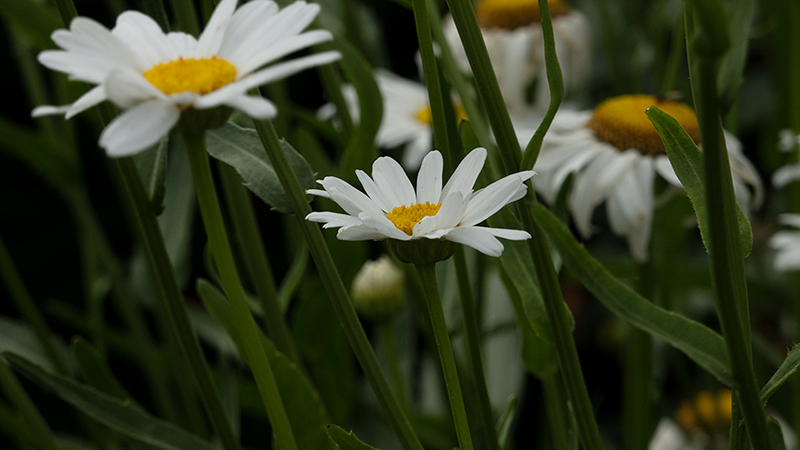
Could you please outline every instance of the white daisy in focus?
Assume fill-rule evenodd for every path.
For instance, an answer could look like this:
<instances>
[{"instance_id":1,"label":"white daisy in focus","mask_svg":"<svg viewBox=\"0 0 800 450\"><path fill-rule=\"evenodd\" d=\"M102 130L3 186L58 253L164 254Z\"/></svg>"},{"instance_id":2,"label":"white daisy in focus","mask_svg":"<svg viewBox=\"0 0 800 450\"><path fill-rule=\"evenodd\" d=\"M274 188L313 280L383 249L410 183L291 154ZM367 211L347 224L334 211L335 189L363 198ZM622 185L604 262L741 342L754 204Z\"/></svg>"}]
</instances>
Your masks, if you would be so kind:
<instances>
[{"instance_id":1,"label":"white daisy in focus","mask_svg":"<svg viewBox=\"0 0 800 450\"><path fill-rule=\"evenodd\" d=\"M404 168L412 172L419 168L423 158L432 146L432 115L429 103L427 90L424 84L403 78L385 70L376 70L374 74L382 97L383 105L383 116L375 141L376 146L386 149L406 145L401 161ZM341 89L353 120L357 121L360 116L357 91L352 84L344 84ZM335 113L335 105L327 104L320 109L319 116L325 119L332 117ZM456 103L455 110L458 121L467 119L464 108Z\"/></svg>"},{"instance_id":2,"label":"white daisy in focus","mask_svg":"<svg viewBox=\"0 0 800 450\"><path fill-rule=\"evenodd\" d=\"M488 155L484 148L476 148L464 158L446 184L442 187L443 159L438 151L430 151L423 160L418 174L416 191L399 163L389 157L380 157L373 164L372 178L360 169L356 173L366 194L338 178L330 176L318 181L325 190L307 190L308 193L332 199L344 210L346 214L331 212L313 212L306 216L307 220L324 223L323 228L339 228L337 236L340 240L379 240L388 238L399 241L430 240L445 240L470 246L489 256L500 256L504 247L497 237L513 240L529 239L530 235L525 231L477 226L506 205L522 198L528 190L524 182L534 175L534 171L523 171L508 176L482 189L473 192L473 187Z\"/></svg>"},{"instance_id":3,"label":"white daisy in focus","mask_svg":"<svg viewBox=\"0 0 800 450\"><path fill-rule=\"evenodd\" d=\"M544 60L544 44L538 0L479 0L475 5L475 11L505 103L511 114L517 114L528 109L546 110L550 100ZM556 50L562 71L565 91L568 93L584 85L591 75L592 33L588 20L580 12L573 10L562 0L549 0L548 3L553 21ZM448 15L443 24L445 37L462 69L466 72L470 71L469 63L452 17ZM530 89L533 89L532 104L528 102Z\"/></svg>"},{"instance_id":4,"label":"white daisy in focus","mask_svg":"<svg viewBox=\"0 0 800 450\"><path fill-rule=\"evenodd\" d=\"M92 19L79 17L72 20L69 30L56 30L51 37L62 50L44 51L37 57L45 67L68 74L71 79L97 85L72 104L63 106L39 106L31 115L64 114L69 118L108 99L125 111L112 121L101 134L100 143L110 156L128 156L151 146L178 124L182 112L188 110L211 110L218 107L236 108L255 118L264 119L273 117L278 113L273 103L263 97L247 95L248 90L308 68L332 62L340 58L337 52L327 52L262 67L298 50L332 39L331 33L323 29L301 33L319 13L320 6L299 1L280 10L275 2L268 0L253 0L236 10L237 0L222 0L215 9L206 27L198 39L183 32L164 33L152 18L136 11L126 11L119 15L115 26L111 31ZM222 110L222 123L227 116Z\"/></svg>"},{"instance_id":5,"label":"white daisy in focus","mask_svg":"<svg viewBox=\"0 0 800 450\"><path fill-rule=\"evenodd\" d=\"M783 214L778 217L781 224L797 228L791 231L787 230L780 231L776 233L770 238L769 245L776 250L776 254L773 264L776 271L781 272L800 270L800 229L800 214Z\"/></svg>"},{"instance_id":6,"label":"white daisy in focus","mask_svg":"<svg viewBox=\"0 0 800 450\"><path fill-rule=\"evenodd\" d=\"M652 105L657 106L679 122L695 142L699 142L699 130L694 112L685 103L644 95L630 95L608 99L592 111L559 111L545 139L535 167L540 176L536 178L535 187L548 202L552 203L569 173L575 173L574 185L568 203L578 231L586 239L592 234L591 220L594 209L605 201L612 232L627 238L633 258L640 261L646 261L654 207L654 180L656 173L675 187L683 188L671 165L660 137L643 111ZM762 184L756 170L743 154L740 142L726 131L725 135L733 176L734 188L737 200L746 213L751 205L757 207L762 201Z\"/></svg>"}]
</instances>

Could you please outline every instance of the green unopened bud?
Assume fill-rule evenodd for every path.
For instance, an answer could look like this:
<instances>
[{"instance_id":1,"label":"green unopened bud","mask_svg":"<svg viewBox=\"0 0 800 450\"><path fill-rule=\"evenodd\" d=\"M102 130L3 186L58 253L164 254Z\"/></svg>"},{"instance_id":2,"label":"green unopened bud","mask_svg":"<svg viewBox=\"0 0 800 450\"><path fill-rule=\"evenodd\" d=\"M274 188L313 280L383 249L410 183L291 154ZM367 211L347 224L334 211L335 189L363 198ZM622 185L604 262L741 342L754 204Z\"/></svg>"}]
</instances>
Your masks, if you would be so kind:
<instances>
[{"instance_id":1,"label":"green unopened bud","mask_svg":"<svg viewBox=\"0 0 800 450\"><path fill-rule=\"evenodd\" d=\"M400 261L417 265L422 265L431 264L448 259L454 254L457 244L444 239L430 239L422 238L407 241L391 240L391 246L396 256Z\"/></svg>"},{"instance_id":2,"label":"green unopened bud","mask_svg":"<svg viewBox=\"0 0 800 450\"><path fill-rule=\"evenodd\" d=\"M379 321L388 319L401 310L405 305L404 273L396 266L388 256L384 255L377 260L366 262L354 279L352 287L352 295L354 306L359 314L366 318Z\"/></svg>"}]
</instances>

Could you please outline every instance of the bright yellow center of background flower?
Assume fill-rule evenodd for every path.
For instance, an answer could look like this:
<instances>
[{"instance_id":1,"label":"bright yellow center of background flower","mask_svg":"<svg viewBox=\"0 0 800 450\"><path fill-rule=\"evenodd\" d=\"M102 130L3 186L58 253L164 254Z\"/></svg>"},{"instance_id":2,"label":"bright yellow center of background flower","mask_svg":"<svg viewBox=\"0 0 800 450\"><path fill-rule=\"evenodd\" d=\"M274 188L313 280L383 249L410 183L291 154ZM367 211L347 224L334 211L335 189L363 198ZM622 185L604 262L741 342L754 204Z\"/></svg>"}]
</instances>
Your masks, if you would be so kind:
<instances>
[{"instance_id":1,"label":"bright yellow center of background flower","mask_svg":"<svg viewBox=\"0 0 800 450\"><path fill-rule=\"evenodd\" d=\"M475 9L479 24L483 28L499 28L511 30L528 25L541 22L538 0L481 0L475 5ZM560 0L548 0L551 17L555 17L568 14L570 10L567 4Z\"/></svg>"},{"instance_id":2,"label":"bright yellow center of background flower","mask_svg":"<svg viewBox=\"0 0 800 450\"><path fill-rule=\"evenodd\" d=\"M430 216L435 216L438 212L441 206L441 202L432 205L429 201L424 203L413 203L409 206L402 205L394 208L386 216L396 227L410 236L413 234L413 227L425 217Z\"/></svg>"},{"instance_id":3,"label":"bright yellow center of background flower","mask_svg":"<svg viewBox=\"0 0 800 450\"><path fill-rule=\"evenodd\" d=\"M697 144L701 141L696 116L693 110L684 103L672 100L658 98L647 95L628 95L608 99L595 108L593 116L586 126L595 132L597 139L611 144L622 150L635 149L644 154L653 155L667 152L655 128L647 117L644 111L649 107L655 105L678 121Z\"/></svg>"},{"instance_id":4,"label":"bright yellow center of background flower","mask_svg":"<svg viewBox=\"0 0 800 450\"><path fill-rule=\"evenodd\" d=\"M421 109L416 113L415 118L419 121L428 125L432 125L432 113L430 107L426 107ZM468 118L465 110L462 105L457 105L453 108L455 113L457 122L468 121Z\"/></svg>"},{"instance_id":5,"label":"bright yellow center of background flower","mask_svg":"<svg viewBox=\"0 0 800 450\"><path fill-rule=\"evenodd\" d=\"M185 59L181 58L167 63L156 65L143 74L148 81L164 93L169 95L184 92L195 92L199 94L207 94L234 81L236 77L236 68L226 60L213 56L209 58L196 59L192 58Z\"/></svg>"},{"instance_id":6,"label":"bright yellow center of background flower","mask_svg":"<svg viewBox=\"0 0 800 450\"><path fill-rule=\"evenodd\" d=\"M731 417L732 399L730 390L724 389L719 391L715 396L707 391L700 391L693 400L683 401L676 412L676 419L678 423L685 431L690 432L696 428L702 428L711 433L719 429L727 427L730 423Z\"/></svg>"}]
</instances>

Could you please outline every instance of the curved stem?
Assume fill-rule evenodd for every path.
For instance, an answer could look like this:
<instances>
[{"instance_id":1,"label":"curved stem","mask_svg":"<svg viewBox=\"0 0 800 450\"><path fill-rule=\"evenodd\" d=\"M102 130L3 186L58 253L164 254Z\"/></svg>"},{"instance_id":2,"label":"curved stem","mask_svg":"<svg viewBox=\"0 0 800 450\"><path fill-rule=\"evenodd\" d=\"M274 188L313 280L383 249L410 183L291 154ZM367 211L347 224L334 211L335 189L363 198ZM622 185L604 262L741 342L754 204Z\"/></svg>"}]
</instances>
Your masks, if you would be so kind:
<instances>
[{"instance_id":1,"label":"curved stem","mask_svg":"<svg viewBox=\"0 0 800 450\"><path fill-rule=\"evenodd\" d=\"M438 351L456 430L460 450L472 450L473 446L455 361L439 294L435 271L435 264L417 264L416 268L420 277Z\"/></svg>"},{"instance_id":2,"label":"curved stem","mask_svg":"<svg viewBox=\"0 0 800 450\"><path fill-rule=\"evenodd\" d=\"M276 441L283 450L296 450L297 446L292 431L271 366L260 340L261 336L247 304L233 256L218 201L205 145L205 134L193 135L184 136L197 197L210 245L223 286L226 295L230 303L236 325L243 343L247 362L252 371L273 429Z\"/></svg>"}]
</instances>

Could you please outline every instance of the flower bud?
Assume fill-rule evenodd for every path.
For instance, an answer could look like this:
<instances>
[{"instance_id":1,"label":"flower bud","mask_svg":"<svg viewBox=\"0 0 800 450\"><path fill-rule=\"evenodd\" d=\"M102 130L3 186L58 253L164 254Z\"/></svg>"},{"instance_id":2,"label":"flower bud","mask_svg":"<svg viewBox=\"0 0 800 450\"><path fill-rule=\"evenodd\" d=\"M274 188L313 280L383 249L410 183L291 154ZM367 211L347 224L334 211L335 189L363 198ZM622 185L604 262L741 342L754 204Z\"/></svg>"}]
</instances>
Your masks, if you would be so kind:
<instances>
[{"instance_id":1,"label":"flower bud","mask_svg":"<svg viewBox=\"0 0 800 450\"><path fill-rule=\"evenodd\" d=\"M378 321L387 320L402 309L405 305L404 273L397 267L386 254L374 261L367 261L356 276L352 286L352 296L355 309L363 317Z\"/></svg>"}]
</instances>

